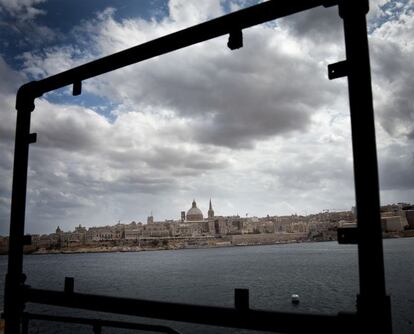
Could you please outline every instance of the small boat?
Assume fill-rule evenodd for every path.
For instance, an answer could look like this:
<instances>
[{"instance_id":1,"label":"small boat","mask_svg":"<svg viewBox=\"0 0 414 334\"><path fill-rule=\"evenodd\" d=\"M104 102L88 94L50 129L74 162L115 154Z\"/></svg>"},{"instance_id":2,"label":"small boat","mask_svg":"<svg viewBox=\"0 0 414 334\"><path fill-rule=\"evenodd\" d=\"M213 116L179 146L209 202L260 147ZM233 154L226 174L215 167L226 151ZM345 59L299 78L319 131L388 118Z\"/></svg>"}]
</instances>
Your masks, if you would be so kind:
<instances>
[{"instance_id":1,"label":"small boat","mask_svg":"<svg viewBox=\"0 0 414 334\"><path fill-rule=\"evenodd\" d=\"M299 304L299 295L297 294L292 294L291 299L292 304Z\"/></svg>"}]
</instances>

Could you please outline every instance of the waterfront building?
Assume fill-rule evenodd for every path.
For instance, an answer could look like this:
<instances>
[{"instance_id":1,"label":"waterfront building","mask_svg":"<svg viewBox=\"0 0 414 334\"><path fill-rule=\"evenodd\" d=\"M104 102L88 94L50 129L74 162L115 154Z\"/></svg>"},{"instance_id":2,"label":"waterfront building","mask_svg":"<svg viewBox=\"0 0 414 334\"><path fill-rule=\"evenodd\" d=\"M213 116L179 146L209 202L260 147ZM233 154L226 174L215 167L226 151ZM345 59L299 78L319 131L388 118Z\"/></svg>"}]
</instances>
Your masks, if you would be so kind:
<instances>
[{"instance_id":1,"label":"waterfront building","mask_svg":"<svg viewBox=\"0 0 414 334\"><path fill-rule=\"evenodd\" d=\"M224 217L220 216L216 216L214 219L214 228L212 228L212 233L216 234L217 235L226 235L241 234L241 232L243 228L243 219L240 218L240 216L230 216Z\"/></svg>"},{"instance_id":2,"label":"waterfront building","mask_svg":"<svg viewBox=\"0 0 414 334\"><path fill-rule=\"evenodd\" d=\"M336 240L337 227L354 226L356 222L355 217L351 211L335 212L326 211L305 216L295 214L287 216L267 216L262 218L233 216L217 216L214 211L211 198L208 207L207 217L205 217L194 199L188 211L181 211L180 218L175 220L155 221L152 213L147 219L147 224L132 222L128 224L121 224L119 221L116 225L85 228L81 225L76 226L74 231L65 232L58 226L53 234L45 235L32 235L32 246L36 248L45 248L74 247L83 245L92 246L100 243L112 245L119 245L125 243L139 242L146 239L150 242L154 239L171 239L175 242L184 242L176 240L186 239L185 243L192 242L197 243L201 239L216 238L215 242L229 242L237 244L284 242L290 240ZM384 233L395 234L414 227L414 206L400 203L381 207L382 228ZM0 250L6 248L8 239L0 237ZM188 240L193 237L194 241Z\"/></svg>"},{"instance_id":3,"label":"waterfront building","mask_svg":"<svg viewBox=\"0 0 414 334\"><path fill-rule=\"evenodd\" d=\"M138 240L143 234L143 224L141 223L131 222L130 224L126 226L125 231L125 240L129 241L130 240Z\"/></svg>"},{"instance_id":4,"label":"waterfront building","mask_svg":"<svg viewBox=\"0 0 414 334\"><path fill-rule=\"evenodd\" d=\"M138 240L142 235L142 229L129 229L125 231L125 240L127 241L131 241Z\"/></svg>"},{"instance_id":5,"label":"waterfront building","mask_svg":"<svg viewBox=\"0 0 414 334\"><path fill-rule=\"evenodd\" d=\"M160 222L156 223L147 224L143 227L142 236L145 237L159 237L157 238L166 237L170 237L171 233L170 224L165 222Z\"/></svg>"},{"instance_id":6,"label":"waterfront building","mask_svg":"<svg viewBox=\"0 0 414 334\"><path fill-rule=\"evenodd\" d=\"M203 235L202 222L185 222L187 223L182 223L178 224L176 231L176 236L181 237L195 237Z\"/></svg>"},{"instance_id":7,"label":"waterfront building","mask_svg":"<svg viewBox=\"0 0 414 334\"><path fill-rule=\"evenodd\" d=\"M399 232L403 230L403 225L402 227L401 219L400 215L396 216L390 216L382 217L381 219L381 223L383 232Z\"/></svg>"},{"instance_id":8,"label":"waterfront building","mask_svg":"<svg viewBox=\"0 0 414 334\"><path fill-rule=\"evenodd\" d=\"M52 239L51 235L48 235L45 234L41 235L36 238L35 239L35 246L39 248L49 248L51 247L53 242Z\"/></svg>"},{"instance_id":9,"label":"waterfront building","mask_svg":"<svg viewBox=\"0 0 414 334\"><path fill-rule=\"evenodd\" d=\"M0 236L0 251L2 252L6 252L8 250L9 242L9 237L6 237Z\"/></svg>"},{"instance_id":10,"label":"waterfront building","mask_svg":"<svg viewBox=\"0 0 414 334\"><path fill-rule=\"evenodd\" d=\"M96 227L90 227L86 234L86 239L89 243L90 242L109 241L114 240L114 241L123 239L125 234L125 228L123 224L118 223L118 224L114 226Z\"/></svg>"}]
</instances>

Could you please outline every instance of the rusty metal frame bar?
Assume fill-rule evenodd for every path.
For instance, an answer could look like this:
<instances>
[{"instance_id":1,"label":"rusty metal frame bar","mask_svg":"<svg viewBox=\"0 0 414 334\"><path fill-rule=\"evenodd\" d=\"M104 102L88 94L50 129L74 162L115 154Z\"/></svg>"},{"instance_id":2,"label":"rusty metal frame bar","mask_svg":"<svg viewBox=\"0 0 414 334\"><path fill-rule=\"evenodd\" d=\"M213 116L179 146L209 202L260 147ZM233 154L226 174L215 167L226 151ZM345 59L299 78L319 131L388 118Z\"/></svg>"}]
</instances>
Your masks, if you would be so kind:
<instances>
[{"instance_id":1,"label":"rusty metal frame bar","mask_svg":"<svg viewBox=\"0 0 414 334\"><path fill-rule=\"evenodd\" d=\"M31 112L35 109L34 100L45 93L69 85L73 85L73 95L80 95L82 87L82 81L111 71L220 36L230 34L228 46L233 50L242 46L242 29L316 7L337 5L344 24L346 55L346 60L329 66L329 79L347 76L348 80L354 162L354 170L357 211L358 247L360 286L360 292L357 298L357 324L355 330L363 331L364 327L380 333L391 333L391 319L390 302L385 290L385 285L382 240L379 210L379 192L374 120L366 21L366 14L368 10L368 0L271 0L174 33L97 60L39 81L32 81L22 86L17 93L16 102L17 113L11 211L8 271L6 276L5 299L5 334L21 333L22 314L26 301L65 306L81 307L76 298L92 303L101 297L104 303L115 300L108 297L92 296L82 297L78 294L70 299L67 295L54 295L59 292L32 289L25 286L25 276L23 272L23 252L29 144L36 142L36 135L30 133ZM274 324L273 330L292 333L301 330L308 332L308 324L321 315L315 315L308 317L277 312L268 312L264 321L286 323L284 319L290 319L294 322L288 326L278 326ZM259 311L247 310L251 323L248 328L261 329ZM246 318L238 311L234 315L232 326L243 323ZM200 306L189 305L185 311L195 310ZM89 308L98 310L102 305L95 304ZM208 312L222 312L215 308L209 308ZM304 320L299 328L296 320ZM198 318L194 315L193 322L199 322ZM181 321L191 321L191 317L186 320L180 317ZM214 323L214 319L210 317L209 323ZM259 316L256 322L252 316Z\"/></svg>"}]
</instances>

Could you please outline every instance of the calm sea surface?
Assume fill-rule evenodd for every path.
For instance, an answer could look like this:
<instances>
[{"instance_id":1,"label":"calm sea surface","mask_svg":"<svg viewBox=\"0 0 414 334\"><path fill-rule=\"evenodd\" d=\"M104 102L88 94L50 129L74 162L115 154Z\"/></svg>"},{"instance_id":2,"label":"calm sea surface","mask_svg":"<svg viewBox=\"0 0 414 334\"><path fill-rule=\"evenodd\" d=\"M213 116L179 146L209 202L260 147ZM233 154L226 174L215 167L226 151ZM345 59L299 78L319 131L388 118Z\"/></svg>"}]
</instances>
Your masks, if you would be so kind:
<instances>
[{"instance_id":1,"label":"calm sea surface","mask_svg":"<svg viewBox=\"0 0 414 334\"><path fill-rule=\"evenodd\" d=\"M234 288L248 288L250 292L250 303L252 308L286 311L335 313L339 311L354 311L358 284L357 251L354 245L339 245L334 242L279 245L141 252L135 253L116 253L25 256L25 271L28 277L27 283L34 287L62 290L65 275L75 277L75 291L80 292L179 302L233 307ZM387 288L392 300L394 333L414 333L414 238L384 240ZM29 333L93 333L89 327L38 321L33 321ZM252 332L170 322L157 322L163 324L168 324L182 333L250 333ZM28 310L41 312L51 309L53 314L86 315L77 311L30 304ZM4 275L6 271L7 256L0 256L0 298L3 299ZM110 315L110 319L123 319L139 322L149 322L145 319ZM289 300L292 293L300 294L301 303L294 307ZM137 333L132 331L123 331L106 328L102 333ZM106 314L87 312L95 317L108 318Z\"/></svg>"}]
</instances>

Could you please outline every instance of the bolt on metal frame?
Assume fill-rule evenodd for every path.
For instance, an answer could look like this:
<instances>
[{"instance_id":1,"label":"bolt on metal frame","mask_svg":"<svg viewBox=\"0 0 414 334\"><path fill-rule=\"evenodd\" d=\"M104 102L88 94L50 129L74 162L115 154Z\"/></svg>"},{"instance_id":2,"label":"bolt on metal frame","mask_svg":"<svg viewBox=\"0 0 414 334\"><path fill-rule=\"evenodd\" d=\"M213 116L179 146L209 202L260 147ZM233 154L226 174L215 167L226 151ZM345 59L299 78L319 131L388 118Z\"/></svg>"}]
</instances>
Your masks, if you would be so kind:
<instances>
[{"instance_id":1,"label":"bolt on metal frame","mask_svg":"<svg viewBox=\"0 0 414 334\"><path fill-rule=\"evenodd\" d=\"M23 333L22 324L37 316L24 313L25 304L29 302L132 315L194 323L289 333L308 332L326 333L331 332L361 332L366 328L375 333L392 333L390 298L386 296L381 227L377 159L366 19L369 8L368 0L271 0L162 37L38 81L32 81L19 88L16 99L17 114L9 244L8 271L6 275L4 313L6 334ZM23 246L27 241L24 234L29 144L36 142L36 134L30 132L31 113L35 108L34 100L46 93L68 85L73 85L73 95L80 95L82 81L111 71L220 36L229 34L228 48L236 49L242 46L242 30L265 22L321 6L337 6L343 22L345 36L346 60L328 66L328 75L330 79L347 76L348 83L352 137L357 217L357 227L352 236L358 245L359 275L359 292L356 312L333 315L290 313L253 310L248 307L248 291L235 289L235 308L215 307L151 301L82 294L73 291L73 282L67 281L69 287L64 292L36 289L25 285L26 277L23 272ZM67 316L65 321L71 322Z\"/></svg>"}]
</instances>

